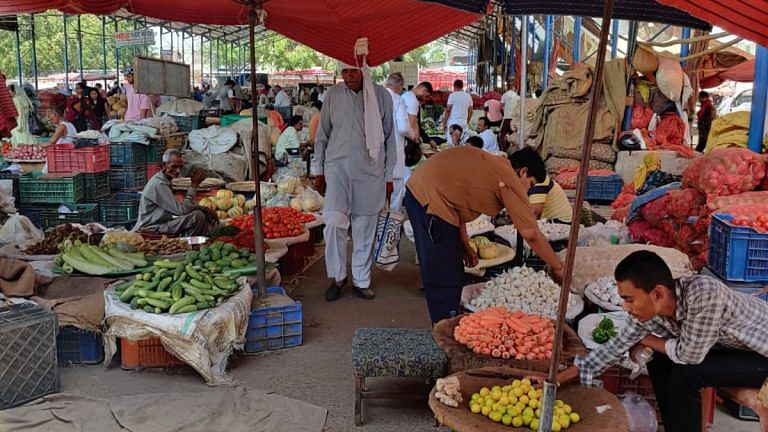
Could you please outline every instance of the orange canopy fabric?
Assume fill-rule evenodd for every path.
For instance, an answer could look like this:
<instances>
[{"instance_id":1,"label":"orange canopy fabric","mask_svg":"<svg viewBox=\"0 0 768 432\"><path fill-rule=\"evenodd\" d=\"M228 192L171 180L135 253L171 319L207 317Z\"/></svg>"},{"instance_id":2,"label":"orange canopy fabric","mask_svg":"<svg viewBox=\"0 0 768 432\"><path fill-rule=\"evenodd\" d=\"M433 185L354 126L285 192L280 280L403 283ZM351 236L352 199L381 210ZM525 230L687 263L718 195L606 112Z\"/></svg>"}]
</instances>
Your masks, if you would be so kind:
<instances>
[{"instance_id":1,"label":"orange canopy fabric","mask_svg":"<svg viewBox=\"0 0 768 432\"><path fill-rule=\"evenodd\" d=\"M356 39L363 37L369 38L368 64L372 66L380 64L430 42L456 29L467 25L480 18L480 14L461 10L442 5L411 0L378 0L374 1L344 0L266 0L262 4L266 14L264 26L269 29L345 63L355 63L353 49ZM51 9L57 9L67 13L111 14L120 9L139 15L179 22L221 25L244 25L248 23L248 11L246 5L230 0L0 0L0 15L9 15L21 13L36 13Z\"/></svg>"}]
</instances>

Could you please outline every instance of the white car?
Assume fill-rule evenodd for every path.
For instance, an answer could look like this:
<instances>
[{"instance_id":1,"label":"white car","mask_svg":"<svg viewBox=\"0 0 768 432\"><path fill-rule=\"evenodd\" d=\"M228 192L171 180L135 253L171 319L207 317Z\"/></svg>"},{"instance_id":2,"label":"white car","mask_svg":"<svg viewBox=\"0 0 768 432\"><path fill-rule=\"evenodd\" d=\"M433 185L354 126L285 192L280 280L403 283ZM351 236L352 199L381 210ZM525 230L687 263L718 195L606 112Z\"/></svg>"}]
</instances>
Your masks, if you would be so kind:
<instances>
[{"instance_id":1,"label":"white car","mask_svg":"<svg viewBox=\"0 0 768 432\"><path fill-rule=\"evenodd\" d=\"M752 89L745 89L729 97L723 99L717 109L718 117L732 112L745 111L751 111L752 93Z\"/></svg>"}]
</instances>

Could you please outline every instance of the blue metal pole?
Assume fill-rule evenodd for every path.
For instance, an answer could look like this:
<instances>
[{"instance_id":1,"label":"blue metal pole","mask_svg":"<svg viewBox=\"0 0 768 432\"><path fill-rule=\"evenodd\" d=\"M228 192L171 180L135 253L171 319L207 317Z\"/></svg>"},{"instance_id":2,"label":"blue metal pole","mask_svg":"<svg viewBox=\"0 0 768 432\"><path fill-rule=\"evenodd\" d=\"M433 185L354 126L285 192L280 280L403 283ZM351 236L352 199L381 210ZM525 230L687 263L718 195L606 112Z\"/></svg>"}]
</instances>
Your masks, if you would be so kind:
<instances>
[{"instance_id":1,"label":"blue metal pole","mask_svg":"<svg viewBox=\"0 0 768 432\"><path fill-rule=\"evenodd\" d=\"M102 15L102 25L101 29L102 45L102 59L103 73L105 77L107 73L107 60L106 37L106 17ZM105 90L109 90L109 86L106 78L104 80L104 86Z\"/></svg>"},{"instance_id":2,"label":"blue metal pole","mask_svg":"<svg viewBox=\"0 0 768 432\"><path fill-rule=\"evenodd\" d=\"M63 19L64 41L64 62L65 84L65 91L68 95L70 91L69 86L69 80L68 75L69 69L68 46L68 36L67 15L63 13Z\"/></svg>"},{"instance_id":3,"label":"blue metal pole","mask_svg":"<svg viewBox=\"0 0 768 432\"><path fill-rule=\"evenodd\" d=\"M684 42L681 46L681 58L686 58L689 54L689 44ZM681 37L682 39L686 39L690 38L690 28L686 27L684 27L683 29L682 27ZM681 63L684 67L685 64L684 59Z\"/></svg>"},{"instance_id":4,"label":"blue metal pole","mask_svg":"<svg viewBox=\"0 0 768 432\"><path fill-rule=\"evenodd\" d=\"M616 19L612 20L611 45L611 59L615 59L617 56L618 45L619 35L619 20Z\"/></svg>"},{"instance_id":5,"label":"blue metal pole","mask_svg":"<svg viewBox=\"0 0 768 432\"><path fill-rule=\"evenodd\" d=\"M77 17L77 28L78 50L78 54L80 74L80 80L82 81L84 80L83 59L82 33L81 28L81 17L79 14Z\"/></svg>"},{"instance_id":6,"label":"blue metal pole","mask_svg":"<svg viewBox=\"0 0 768 432\"><path fill-rule=\"evenodd\" d=\"M116 39L112 42L115 43L115 55L116 75L116 79L118 79L119 81L120 67L119 49L117 46ZM113 40L114 38L114 34L119 32L119 26L117 18L115 18L114 21L114 27Z\"/></svg>"},{"instance_id":7,"label":"blue metal pole","mask_svg":"<svg viewBox=\"0 0 768 432\"><path fill-rule=\"evenodd\" d=\"M761 153L765 129L766 105L768 102L768 48L761 45L757 45L755 60L753 91L748 144L748 148L758 153Z\"/></svg>"},{"instance_id":8,"label":"blue metal pole","mask_svg":"<svg viewBox=\"0 0 768 432\"><path fill-rule=\"evenodd\" d=\"M20 35L18 24L18 20L15 32L16 57L17 63L18 83L20 88L23 84L23 77L22 79L23 72L21 56Z\"/></svg>"},{"instance_id":9,"label":"blue metal pole","mask_svg":"<svg viewBox=\"0 0 768 432\"><path fill-rule=\"evenodd\" d=\"M33 73L34 77L35 89L39 89L38 82L38 68L36 50L36 41L35 18L35 14L31 14L31 45L32 63Z\"/></svg>"},{"instance_id":10,"label":"blue metal pole","mask_svg":"<svg viewBox=\"0 0 768 432\"><path fill-rule=\"evenodd\" d=\"M550 66L550 56L552 37L552 22L553 20L551 16L547 15L545 18L545 29L544 56L543 76L542 85L542 90L546 89L548 82Z\"/></svg>"},{"instance_id":11,"label":"blue metal pole","mask_svg":"<svg viewBox=\"0 0 768 432\"><path fill-rule=\"evenodd\" d=\"M579 62L581 55L580 56L581 40L582 17L575 17L574 22L573 39L574 39L572 52L573 56L573 62L574 64Z\"/></svg>"}]
</instances>

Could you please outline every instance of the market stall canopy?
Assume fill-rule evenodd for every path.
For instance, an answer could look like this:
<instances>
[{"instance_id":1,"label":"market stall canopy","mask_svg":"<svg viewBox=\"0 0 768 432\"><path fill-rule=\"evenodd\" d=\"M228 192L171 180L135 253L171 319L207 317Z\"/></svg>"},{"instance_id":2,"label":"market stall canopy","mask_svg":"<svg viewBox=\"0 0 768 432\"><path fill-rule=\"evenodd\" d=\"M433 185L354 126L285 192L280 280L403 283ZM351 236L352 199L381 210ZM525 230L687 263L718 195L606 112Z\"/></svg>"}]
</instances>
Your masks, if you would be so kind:
<instances>
[{"instance_id":1,"label":"market stall canopy","mask_svg":"<svg viewBox=\"0 0 768 432\"><path fill-rule=\"evenodd\" d=\"M353 48L357 39L363 37L368 38L370 52L367 63L372 66L381 64L395 57L432 41L479 18L481 14L437 4L412 0L383 0L362 2L358 0L262 0L255 2L261 5L264 11L263 26L335 59L354 64ZM50 1L28 0L0 0L0 15L43 12L50 9L57 9L65 13L80 14L88 13L105 15L124 9L131 13L165 20L204 24L227 25L244 25L248 23L248 9L244 1L226 0L188 0L181 2L174 0L54 0Z\"/></svg>"},{"instance_id":2,"label":"market stall canopy","mask_svg":"<svg viewBox=\"0 0 768 432\"><path fill-rule=\"evenodd\" d=\"M715 75L706 78L700 81L700 86L703 88L712 88L717 86L726 81L747 82L754 82L755 59L751 59L730 68Z\"/></svg>"},{"instance_id":3,"label":"market stall canopy","mask_svg":"<svg viewBox=\"0 0 768 432\"><path fill-rule=\"evenodd\" d=\"M765 46L768 46L768 0L737 1L731 0L711 0L707 1L691 0L616 0L612 17L618 19L652 22L682 26L698 29L709 29L710 24ZM604 2L599 0L498 0L503 5L505 13L516 15L533 14L571 15L582 16L601 17ZM466 10L477 13L484 13L488 6L489 0L423 0Z\"/></svg>"},{"instance_id":4,"label":"market stall canopy","mask_svg":"<svg viewBox=\"0 0 768 432\"><path fill-rule=\"evenodd\" d=\"M91 81L110 80L115 79L115 75L111 73L104 74L90 73L84 73L82 76L82 80L80 73L72 72L68 74L63 73L50 75L46 78L53 80L62 81L66 79L72 82L81 80L85 81Z\"/></svg>"}]
</instances>

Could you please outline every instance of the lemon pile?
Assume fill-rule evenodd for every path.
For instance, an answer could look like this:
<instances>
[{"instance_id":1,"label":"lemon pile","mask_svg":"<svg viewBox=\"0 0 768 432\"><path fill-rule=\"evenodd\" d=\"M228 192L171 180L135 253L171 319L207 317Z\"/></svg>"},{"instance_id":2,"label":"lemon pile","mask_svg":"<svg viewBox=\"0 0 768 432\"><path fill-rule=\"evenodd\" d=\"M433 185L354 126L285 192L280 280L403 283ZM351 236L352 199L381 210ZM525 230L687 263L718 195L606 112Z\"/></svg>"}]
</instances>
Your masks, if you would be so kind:
<instances>
[{"instance_id":1,"label":"lemon pile","mask_svg":"<svg viewBox=\"0 0 768 432\"><path fill-rule=\"evenodd\" d=\"M542 390L534 388L528 379L514 380L512 384L503 387L497 386L491 388L483 387L479 393L474 393L469 402L469 407L472 413L481 414L496 422L515 427L528 427L534 431L538 431L540 419ZM557 400L555 404L554 415L551 432L556 432L569 428L571 424L577 423L581 420L579 414L573 411L572 407L561 400Z\"/></svg>"}]
</instances>

